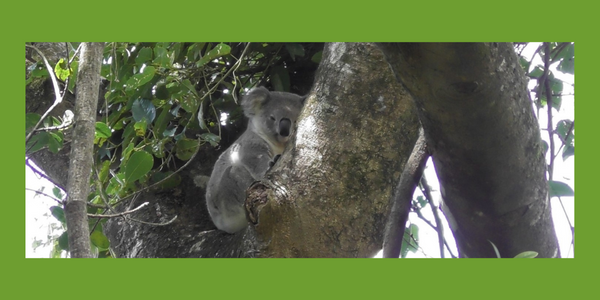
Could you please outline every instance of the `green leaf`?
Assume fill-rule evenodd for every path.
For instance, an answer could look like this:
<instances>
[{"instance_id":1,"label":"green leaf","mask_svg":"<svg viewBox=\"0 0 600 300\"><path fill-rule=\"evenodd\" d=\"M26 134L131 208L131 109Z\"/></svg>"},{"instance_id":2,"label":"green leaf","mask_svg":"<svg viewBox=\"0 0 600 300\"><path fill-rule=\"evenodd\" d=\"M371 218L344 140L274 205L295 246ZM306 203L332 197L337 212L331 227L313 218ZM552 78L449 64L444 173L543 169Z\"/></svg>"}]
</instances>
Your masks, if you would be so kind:
<instances>
[{"instance_id":1,"label":"green leaf","mask_svg":"<svg viewBox=\"0 0 600 300\"><path fill-rule=\"evenodd\" d=\"M134 75L129 78L126 83L126 91L132 91L137 89L151 80L154 76L156 72L156 69L152 66L146 66L143 70L143 72Z\"/></svg>"},{"instance_id":2,"label":"green leaf","mask_svg":"<svg viewBox=\"0 0 600 300\"><path fill-rule=\"evenodd\" d=\"M186 79L182 81L182 85L190 92L193 93L194 96L198 98L200 98L195 88L192 83L191 83L189 79Z\"/></svg>"},{"instance_id":3,"label":"green leaf","mask_svg":"<svg viewBox=\"0 0 600 300\"><path fill-rule=\"evenodd\" d=\"M529 67L529 61L522 56L519 56L519 62L524 71L527 71Z\"/></svg>"},{"instance_id":4,"label":"green leaf","mask_svg":"<svg viewBox=\"0 0 600 300\"><path fill-rule=\"evenodd\" d=\"M141 67L143 64L152 59L152 49L148 47L143 47L139 52L135 60L136 65Z\"/></svg>"},{"instance_id":5,"label":"green leaf","mask_svg":"<svg viewBox=\"0 0 600 300\"><path fill-rule=\"evenodd\" d=\"M271 69L270 73L270 77L273 88L277 91L289 91L290 85L290 80L288 71L282 66L276 66Z\"/></svg>"},{"instance_id":6,"label":"green leaf","mask_svg":"<svg viewBox=\"0 0 600 300\"><path fill-rule=\"evenodd\" d=\"M49 133L44 131L33 135L27 144L27 148L29 153L32 153L37 151L47 146L51 138Z\"/></svg>"},{"instance_id":7,"label":"green leaf","mask_svg":"<svg viewBox=\"0 0 600 300\"><path fill-rule=\"evenodd\" d=\"M61 121L56 118L52 116L50 116L43 120L43 123L42 121L43 127L48 127L61 125Z\"/></svg>"},{"instance_id":8,"label":"green leaf","mask_svg":"<svg viewBox=\"0 0 600 300\"><path fill-rule=\"evenodd\" d=\"M62 250L69 251L68 234L68 232L66 231L59 236L58 241L58 247Z\"/></svg>"},{"instance_id":9,"label":"green leaf","mask_svg":"<svg viewBox=\"0 0 600 300\"><path fill-rule=\"evenodd\" d=\"M191 158L198 148L198 141L193 139L183 138L182 138L177 141L176 146L176 151L175 153L177 158L184 161L188 160Z\"/></svg>"},{"instance_id":10,"label":"green leaf","mask_svg":"<svg viewBox=\"0 0 600 300\"><path fill-rule=\"evenodd\" d=\"M298 56L302 57L306 54L302 45L298 43L286 43L285 46L293 61L295 61L295 57Z\"/></svg>"},{"instance_id":11,"label":"green leaf","mask_svg":"<svg viewBox=\"0 0 600 300\"><path fill-rule=\"evenodd\" d=\"M158 188L164 191L164 190L168 190L176 187L179 186L182 180L181 176L178 174L174 174L174 175L158 185ZM159 182L173 173L173 171L169 171L167 172L159 172L155 173L152 177L152 182L154 183Z\"/></svg>"},{"instance_id":12,"label":"green leaf","mask_svg":"<svg viewBox=\"0 0 600 300\"><path fill-rule=\"evenodd\" d=\"M164 138L165 137L173 137L177 129L177 126L171 126L167 128L163 131Z\"/></svg>"},{"instance_id":13,"label":"green leaf","mask_svg":"<svg viewBox=\"0 0 600 300\"><path fill-rule=\"evenodd\" d=\"M182 108L186 111L192 114L194 114L198 111L199 105L198 98L193 95L189 94L184 94L181 98L179 102Z\"/></svg>"},{"instance_id":14,"label":"green leaf","mask_svg":"<svg viewBox=\"0 0 600 300\"><path fill-rule=\"evenodd\" d=\"M562 46L565 45L560 52L556 54L551 57L551 63L561 60L565 58L568 58L573 56L573 52L572 52L574 44L570 43L559 43L556 48L554 48L553 52L557 48ZM567 44L568 44L570 45L566 45Z\"/></svg>"},{"instance_id":15,"label":"green leaf","mask_svg":"<svg viewBox=\"0 0 600 300\"><path fill-rule=\"evenodd\" d=\"M61 58L57 63L55 66L54 71L58 79L62 81L66 81L69 76L71 75L71 71L65 60Z\"/></svg>"},{"instance_id":16,"label":"green leaf","mask_svg":"<svg viewBox=\"0 0 600 300\"><path fill-rule=\"evenodd\" d=\"M124 187L123 182L125 178L125 175L121 173L118 173L117 176L111 178L107 187L106 188L106 193L111 196L116 195L122 192Z\"/></svg>"},{"instance_id":17,"label":"green leaf","mask_svg":"<svg viewBox=\"0 0 600 300\"><path fill-rule=\"evenodd\" d=\"M110 160L106 160L102 162L102 167L99 173L99 179L101 183L104 183L108 177L110 165L111 164Z\"/></svg>"},{"instance_id":18,"label":"green leaf","mask_svg":"<svg viewBox=\"0 0 600 300\"><path fill-rule=\"evenodd\" d=\"M558 70L565 73L574 74L574 44L571 43L564 51L563 59L560 63L557 68Z\"/></svg>"},{"instance_id":19,"label":"green leaf","mask_svg":"<svg viewBox=\"0 0 600 300\"><path fill-rule=\"evenodd\" d=\"M514 258L534 258L538 256L538 253L534 251L527 251L520 253L515 256Z\"/></svg>"},{"instance_id":20,"label":"green leaf","mask_svg":"<svg viewBox=\"0 0 600 300\"><path fill-rule=\"evenodd\" d=\"M59 206L51 206L50 209L52 215L59 221L64 224L66 224L66 221L63 208Z\"/></svg>"},{"instance_id":21,"label":"green leaf","mask_svg":"<svg viewBox=\"0 0 600 300\"><path fill-rule=\"evenodd\" d=\"M197 67L201 67L207 63L217 58L224 56L229 55L231 50L230 46L221 43L217 45L211 50L202 57L196 64Z\"/></svg>"},{"instance_id":22,"label":"green leaf","mask_svg":"<svg viewBox=\"0 0 600 300\"><path fill-rule=\"evenodd\" d=\"M134 127L135 133L136 131L136 136L143 137L146 135L147 123L145 118L138 122L135 122Z\"/></svg>"},{"instance_id":23,"label":"green leaf","mask_svg":"<svg viewBox=\"0 0 600 300\"><path fill-rule=\"evenodd\" d=\"M101 250L106 250L109 248L110 244L106 236L101 232L97 230L90 235L90 239L93 245L97 247Z\"/></svg>"},{"instance_id":24,"label":"green leaf","mask_svg":"<svg viewBox=\"0 0 600 300\"><path fill-rule=\"evenodd\" d=\"M96 122L95 129L95 138L104 138L106 139L111 137L112 133L110 128L109 127L109 126L102 122Z\"/></svg>"},{"instance_id":25,"label":"green leaf","mask_svg":"<svg viewBox=\"0 0 600 300\"><path fill-rule=\"evenodd\" d=\"M125 176L125 183L129 184L145 176L152 168L154 161L152 155L147 152L142 150L133 153L125 166L124 172Z\"/></svg>"},{"instance_id":26,"label":"green leaf","mask_svg":"<svg viewBox=\"0 0 600 300\"><path fill-rule=\"evenodd\" d=\"M420 208L424 208L427 204L428 203L426 199L422 196L418 196L417 199L418 205L419 203Z\"/></svg>"},{"instance_id":27,"label":"green leaf","mask_svg":"<svg viewBox=\"0 0 600 300\"><path fill-rule=\"evenodd\" d=\"M167 138L164 138L166 139L154 139L151 144L147 146L155 157L158 158L163 158L164 156L164 151L165 153L164 147L165 143L169 141L171 139Z\"/></svg>"},{"instance_id":28,"label":"green leaf","mask_svg":"<svg viewBox=\"0 0 600 300\"><path fill-rule=\"evenodd\" d=\"M26 116L26 133L28 133L37 123L41 119L41 115L34 113L27 113Z\"/></svg>"},{"instance_id":29,"label":"green leaf","mask_svg":"<svg viewBox=\"0 0 600 300\"><path fill-rule=\"evenodd\" d=\"M312 61L318 64L319 63L321 62L322 56L322 51L320 51L316 53L312 56L311 61Z\"/></svg>"},{"instance_id":30,"label":"green leaf","mask_svg":"<svg viewBox=\"0 0 600 300\"><path fill-rule=\"evenodd\" d=\"M574 191L565 183L557 181L548 181L549 191L550 198L551 197L552 197L574 196Z\"/></svg>"},{"instance_id":31,"label":"green leaf","mask_svg":"<svg viewBox=\"0 0 600 300\"><path fill-rule=\"evenodd\" d=\"M534 78L540 78L542 76L544 72L542 67L538 66L537 66L529 73L529 77Z\"/></svg>"},{"instance_id":32,"label":"green leaf","mask_svg":"<svg viewBox=\"0 0 600 300\"><path fill-rule=\"evenodd\" d=\"M562 72L572 74L574 75L574 57L572 58L563 60L559 65L557 69L558 70Z\"/></svg>"},{"instance_id":33,"label":"green leaf","mask_svg":"<svg viewBox=\"0 0 600 300\"><path fill-rule=\"evenodd\" d=\"M75 87L77 80L78 73L79 67L79 62L77 61L73 61L71 64L71 68L72 74L71 72L71 77L68 84L68 89L71 93L75 94Z\"/></svg>"},{"instance_id":34,"label":"green leaf","mask_svg":"<svg viewBox=\"0 0 600 300\"><path fill-rule=\"evenodd\" d=\"M568 145L572 145L574 137L573 130L571 129L572 125L574 130L574 128L573 121L566 119L558 122L555 131L558 134L562 141L563 141Z\"/></svg>"},{"instance_id":35,"label":"green leaf","mask_svg":"<svg viewBox=\"0 0 600 300\"><path fill-rule=\"evenodd\" d=\"M164 132L167 126L174 116L173 115L169 113L171 107L168 105L164 105L161 109L159 115L156 120L154 124L154 131L158 136L160 138L165 137Z\"/></svg>"},{"instance_id":36,"label":"green leaf","mask_svg":"<svg viewBox=\"0 0 600 300\"><path fill-rule=\"evenodd\" d=\"M567 146L563 148L563 152L562 155L563 161L570 157L574 155L574 146L570 145L567 145Z\"/></svg>"},{"instance_id":37,"label":"green leaf","mask_svg":"<svg viewBox=\"0 0 600 300\"><path fill-rule=\"evenodd\" d=\"M145 119L149 124L153 121L156 115L156 109L154 105L150 100L144 99L136 99L133 103L131 109L134 120L138 122Z\"/></svg>"},{"instance_id":38,"label":"green leaf","mask_svg":"<svg viewBox=\"0 0 600 300\"><path fill-rule=\"evenodd\" d=\"M545 157L546 153L547 154L549 147L548 143L546 141L542 140L543 153Z\"/></svg>"},{"instance_id":39,"label":"green leaf","mask_svg":"<svg viewBox=\"0 0 600 300\"><path fill-rule=\"evenodd\" d=\"M52 191L54 196L57 198L62 200L63 198L63 194L61 189L55 186L56 187L53 187Z\"/></svg>"},{"instance_id":40,"label":"green leaf","mask_svg":"<svg viewBox=\"0 0 600 300\"><path fill-rule=\"evenodd\" d=\"M168 100L170 95L169 91L167 88L165 83L163 82L158 82L160 83L156 85L154 94L157 99L164 100Z\"/></svg>"},{"instance_id":41,"label":"green leaf","mask_svg":"<svg viewBox=\"0 0 600 300\"><path fill-rule=\"evenodd\" d=\"M158 46L154 48L155 58L153 62L163 68L169 68L171 65L171 60L169 56L169 52L163 47Z\"/></svg>"},{"instance_id":42,"label":"green leaf","mask_svg":"<svg viewBox=\"0 0 600 300\"><path fill-rule=\"evenodd\" d=\"M51 152L55 154L62 148L63 144L63 142L62 133L56 133L50 132L49 135L50 137L48 141L48 147Z\"/></svg>"},{"instance_id":43,"label":"green leaf","mask_svg":"<svg viewBox=\"0 0 600 300\"><path fill-rule=\"evenodd\" d=\"M419 230L418 226L414 224L410 224L409 228L405 228L402 245L401 248L401 257L406 257L409 251L413 252L413 253L417 251L418 247L418 230Z\"/></svg>"},{"instance_id":44,"label":"green leaf","mask_svg":"<svg viewBox=\"0 0 600 300\"><path fill-rule=\"evenodd\" d=\"M203 139L202 140L209 142L211 145L211 146L216 147L218 144L220 140L220 136L216 135L212 133L204 133L199 136Z\"/></svg>"},{"instance_id":45,"label":"green leaf","mask_svg":"<svg viewBox=\"0 0 600 300\"><path fill-rule=\"evenodd\" d=\"M186 57L187 55L188 60L195 61L200 57L200 53L202 49L206 43L195 43L188 47L187 53Z\"/></svg>"},{"instance_id":46,"label":"green leaf","mask_svg":"<svg viewBox=\"0 0 600 300\"><path fill-rule=\"evenodd\" d=\"M30 73L30 79L35 78L45 78L49 77L48 69L45 66L44 62L36 62L36 63L29 67Z\"/></svg>"},{"instance_id":47,"label":"green leaf","mask_svg":"<svg viewBox=\"0 0 600 300\"><path fill-rule=\"evenodd\" d=\"M129 158L133 152L134 148L134 143L129 143L126 147L122 149L122 161L120 167L120 168L124 168L124 164L129 160ZM133 129L133 126L132 127Z\"/></svg>"}]
</instances>

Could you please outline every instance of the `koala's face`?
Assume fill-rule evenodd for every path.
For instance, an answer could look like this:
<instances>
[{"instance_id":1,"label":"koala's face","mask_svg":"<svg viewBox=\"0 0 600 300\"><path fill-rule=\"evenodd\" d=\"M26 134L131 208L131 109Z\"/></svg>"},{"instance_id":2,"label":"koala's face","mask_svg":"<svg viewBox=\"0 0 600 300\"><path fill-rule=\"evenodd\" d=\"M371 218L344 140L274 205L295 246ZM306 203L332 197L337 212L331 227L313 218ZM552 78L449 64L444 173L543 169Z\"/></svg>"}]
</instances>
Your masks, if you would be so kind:
<instances>
[{"instance_id":1,"label":"koala's face","mask_svg":"<svg viewBox=\"0 0 600 300\"><path fill-rule=\"evenodd\" d=\"M274 143L283 144L288 141L293 132L294 125L301 111L305 98L295 94L282 92L270 92L264 88L255 88L243 100L242 105L245 113L250 119L255 129L259 135Z\"/></svg>"}]
</instances>

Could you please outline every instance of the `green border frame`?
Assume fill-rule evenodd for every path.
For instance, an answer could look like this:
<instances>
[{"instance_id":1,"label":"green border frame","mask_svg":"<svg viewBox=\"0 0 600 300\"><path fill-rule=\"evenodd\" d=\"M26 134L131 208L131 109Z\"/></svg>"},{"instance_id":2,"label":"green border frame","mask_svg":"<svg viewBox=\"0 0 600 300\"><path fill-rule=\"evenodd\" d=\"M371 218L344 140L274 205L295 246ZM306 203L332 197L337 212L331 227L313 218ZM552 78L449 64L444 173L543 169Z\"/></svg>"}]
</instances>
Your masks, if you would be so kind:
<instances>
[{"instance_id":1,"label":"green border frame","mask_svg":"<svg viewBox=\"0 0 600 300\"><path fill-rule=\"evenodd\" d=\"M577 67L579 82L578 97L592 98L589 92L594 67L593 44L578 41L595 35L597 17L593 8L578 7L573 2L539 3L515 1L492 2L468 1L427 1L420 4L385 1L368 1L353 5L343 2L339 4L322 1L285 2L281 1L241 1L181 2L147 1L136 3L120 1L88 2L66 0L55 2L27 1L15 20L8 13L1 22L10 39L1 50L6 65L2 80L8 91L4 102L7 107L2 128L22 127L24 106L23 74L24 66L11 58L22 57L24 41L100 41L104 40L181 41L533 41L576 41L579 60ZM282 259L258 260L220 259L57 260L24 258L24 227L16 232L10 230L24 223L23 202L24 184L15 179L13 172L24 175L23 165L7 158L10 174L2 186L12 187L4 198L5 205L3 227L8 238L4 244L3 267L9 278L4 285L24 295L65 299L84 297L147 298L208 298L212 296L227 299L236 297L265 298L373 298L379 296L403 296L476 298L501 296L515 298L552 296L552 298L572 297L590 286L593 276L583 271L594 266L589 239L579 239L576 259L501 260L493 259L456 260L424 259L394 260L360 259ZM577 106L580 143L578 155L577 174L583 174L594 164L592 139L587 139L594 125L590 121L595 101L589 100ZM593 226L586 221L596 208L596 201L588 200L577 210L584 238ZM591 196L592 177L579 176L577 195ZM7 130L10 136L3 145L22 138L22 132ZM4 146L4 157L16 157L23 153Z\"/></svg>"}]
</instances>

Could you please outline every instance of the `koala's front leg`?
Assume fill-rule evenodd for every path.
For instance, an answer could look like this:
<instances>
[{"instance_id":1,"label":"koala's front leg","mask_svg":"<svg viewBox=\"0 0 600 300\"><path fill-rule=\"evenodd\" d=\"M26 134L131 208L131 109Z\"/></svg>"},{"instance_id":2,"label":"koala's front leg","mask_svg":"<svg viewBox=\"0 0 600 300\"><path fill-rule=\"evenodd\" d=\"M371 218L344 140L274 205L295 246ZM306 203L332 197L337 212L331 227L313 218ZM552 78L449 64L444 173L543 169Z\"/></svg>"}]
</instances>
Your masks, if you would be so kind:
<instances>
[{"instance_id":1,"label":"koala's front leg","mask_svg":"<svg viewBox=\"0 0 600 300\"><path fill-rule=\"evenodd\" d=\"M269 154L268 150L261 150L253 147L249 147L242 150L242 158L241 160L246 170L250 173L254 180L254 181L258 181L262 179L267 171L269 170L273 163L273 162Z\"/></svg>"},{"instance_id":2,"label":"koala's front leg","mask_svg":"<svg viewBox=\"0 0 600 300\"><path fill-rule=\"evenodd\" d=\"M278 161L281 156L282 155L279 154L275 155L271 161L269 161L269 169L273 167L274 164Z\"/></svg>"}]
</instances>

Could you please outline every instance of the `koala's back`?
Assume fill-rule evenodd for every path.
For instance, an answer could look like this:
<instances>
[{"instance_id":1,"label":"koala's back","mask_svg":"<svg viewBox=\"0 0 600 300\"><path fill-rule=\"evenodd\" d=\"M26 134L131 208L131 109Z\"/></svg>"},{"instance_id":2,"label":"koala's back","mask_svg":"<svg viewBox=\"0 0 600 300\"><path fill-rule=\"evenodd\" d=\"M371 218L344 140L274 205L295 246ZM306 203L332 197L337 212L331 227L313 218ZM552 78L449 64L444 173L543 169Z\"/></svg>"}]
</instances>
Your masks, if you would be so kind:
<instances>
[{"instance_id":1,"label":"koala's back","mask_svg":"<svg viewBox=\"0 0 600 300\"><path fill-rule=\"evenodd\" d=\"M219 229L232 233L240 230L247 226L247 222L243 206L246 195L246 190L250 184L263 178L277 155L281 154L294 129L294 125L303 105L305 98L291 93L271 92L264 88L257 88L249 92L242 101L242 106L244 113L249 119L248 127L241 137L220 156L213 169L207 188L206 198L208 210L214 223Z\"/></svg>"},{"instance_id":2,"label":"koala's back","mask_svg":"<svg viewBox=\"0 0 600 300\"><path fill-rule=\"evenodd\" d=\"M269 147L267 143L251 131L246 131L243 135L220 156L215 165L207 186L206 200L209 213L214 223L219 229L232 233L238 231L247 225L243 204L246 196L246 189L255 181L263 177L270 165L260 164L253 170L249 168L248 162L256 160L257 161L263 160L264 156L269 157Z\"/></svg>"}]
</instances>

